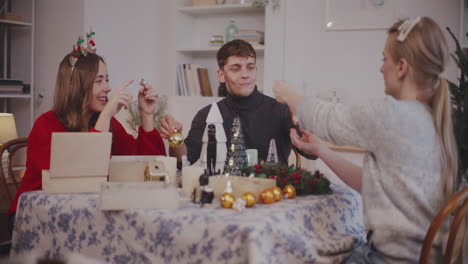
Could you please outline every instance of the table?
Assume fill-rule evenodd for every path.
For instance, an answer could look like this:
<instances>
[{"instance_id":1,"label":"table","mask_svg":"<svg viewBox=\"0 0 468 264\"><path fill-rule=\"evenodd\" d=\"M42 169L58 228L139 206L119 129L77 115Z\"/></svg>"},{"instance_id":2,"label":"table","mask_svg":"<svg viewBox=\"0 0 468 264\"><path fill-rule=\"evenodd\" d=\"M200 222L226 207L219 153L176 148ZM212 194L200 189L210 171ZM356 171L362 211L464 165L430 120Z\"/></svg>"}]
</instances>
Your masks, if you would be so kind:
<instances>
[{"instance_id":1,"label":"table","mask_svg":"<svg viewBox=\"0 0 468 264\"><path fill-rule=\"evenodd\" d=\"M100 211L99 206L99 195L95 193L67 194L50 194L40 191L25 193L20 197L12 243L11 255L15 256L35 251L48 257L63 258L73 251L105 262L116 263L335 263L343 261L355 243L359 244L365 242L365 230L362 223L361 197L358 193L343 185L332 185L333 193L328 195L298 197L294 199L284 200L271 205L258 204L241 212L222 208L214 209L202 208L189 202L183 203L182 207L176 210L146 209L136 209L121 211Z\"/></svg>"}]
</instances>

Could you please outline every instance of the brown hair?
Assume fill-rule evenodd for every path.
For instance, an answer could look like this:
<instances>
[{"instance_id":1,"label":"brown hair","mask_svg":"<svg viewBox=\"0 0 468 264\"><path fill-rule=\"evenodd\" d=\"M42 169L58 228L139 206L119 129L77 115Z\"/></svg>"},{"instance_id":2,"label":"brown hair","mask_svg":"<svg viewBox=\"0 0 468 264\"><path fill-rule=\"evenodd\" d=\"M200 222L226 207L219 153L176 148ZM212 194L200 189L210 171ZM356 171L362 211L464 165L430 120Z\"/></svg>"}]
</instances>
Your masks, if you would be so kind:
<instances>
[{"instance_id":1,"label":"brown hair","mask_svg":"<svg viewBox=\"0 0 468 264\"><path fill-rule=\"evenodd\" d=\"M232 56L237 56L246 58L249 57L253 57L256 61L256 53L254 49L251 44L243 40L237 39L235 39L225 44L218 50L217 54L217 58L219 69L223 69L223 68L226 63L228 58Z\"/></svg>"},{"instance_id":2,"label":"brown hair","mask_svg":"<svg viewBox=\"0 0 468 264\"><path fill-rule=\"evenodd\" d=\"M393 35L393 41L390 42L390 47L389 51L391 56L394 61L398 61L403 58L407 61L410 66L410 73L417 84L422 87L421 94L423 98L428 99L429 105L431 109L435 129L438 136L441 148L441 182L445 199L447 199L453 194L455 187L455 180L457 172L458 158L452 122L451 113L452 108L451 101L451 96L446 79L443 75L445 70L448 57L448 50L446 41L442 31L435 21L428 17L422 17L420 21L412 28L407 37L403 42L398 41L396 37L399 33L398 27L405 21L399 21L392 26L388 31L389 35Z\"/></svg>"},{"instance_id":3,"label":"brown hair","mask_svg":"<svg viewBox=\"0 0 468 264\"><path fill-rule=\"evenodd\" d=\"M88 52L87 56L82 56L77 60L73 69L72 68L69 61L72 55L68 54L64 57L60 64L56 82L54 97L54 107L55 113L59 120L65 127L68 131L87 131L89 127L90 117L93 113L89 111L88 107L92 98L93 83L99 68L99 61L104 62L103 58L96 54Z\"/></svg>"}]
</instances>

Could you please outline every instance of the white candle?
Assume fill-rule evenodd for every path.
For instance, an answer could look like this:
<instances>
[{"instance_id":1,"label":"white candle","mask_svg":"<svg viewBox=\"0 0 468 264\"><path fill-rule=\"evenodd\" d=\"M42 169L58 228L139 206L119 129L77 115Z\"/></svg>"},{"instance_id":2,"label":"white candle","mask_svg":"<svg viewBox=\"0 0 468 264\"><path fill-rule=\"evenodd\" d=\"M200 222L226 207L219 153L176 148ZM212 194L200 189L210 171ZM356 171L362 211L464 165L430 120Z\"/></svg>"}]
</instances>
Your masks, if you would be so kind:
<instances>
[{"instance_id":1,"label":"white candle","mask_svg":"<svg viewBox=\"0 0 468 264\"><path fill-rule=\"evenodd\" d=\"M199 186L199 179L200 175L204 173L204 168L199 166L187 166L182 168L182 190L188 195L193 191L195 187Z\"/></svg>"},{"instance_id":2,"label":"white candle","mask_svg":"<svg viewBox=\"0 0 468 264\"><path fill-rule=\"evenodd\" d=\"M258 163L258 153L257 149L246 149L246 153L248 161L248 166L252 166Z\"/></svg>"}]
</instances>

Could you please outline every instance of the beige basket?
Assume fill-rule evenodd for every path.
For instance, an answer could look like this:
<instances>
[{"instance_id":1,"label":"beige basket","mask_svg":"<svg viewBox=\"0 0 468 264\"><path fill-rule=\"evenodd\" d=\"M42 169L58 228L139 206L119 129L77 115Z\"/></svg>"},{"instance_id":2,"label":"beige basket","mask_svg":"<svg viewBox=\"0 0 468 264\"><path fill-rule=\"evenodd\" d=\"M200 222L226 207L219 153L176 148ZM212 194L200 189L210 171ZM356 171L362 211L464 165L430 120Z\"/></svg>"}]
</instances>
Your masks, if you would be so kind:
<instances>
[{"instance_id":1,"label":"beige basket","mask_svg":"<svg viewBox=\"0 0 468 264\"><path fill-rule=\"evenodd\" d=\"M255 194L258 200L261 193L265 190L276 186L276 180L272 179L258 178L252 178L240 176L231 176L227 177L223 175L218 176L209 176L209 186L214 189L214 193L216 198L220 197L224 192L228 180L231 180L233 192L234 197L238 198L247 192L251 192Z\"/></svg>"}]
</instances>

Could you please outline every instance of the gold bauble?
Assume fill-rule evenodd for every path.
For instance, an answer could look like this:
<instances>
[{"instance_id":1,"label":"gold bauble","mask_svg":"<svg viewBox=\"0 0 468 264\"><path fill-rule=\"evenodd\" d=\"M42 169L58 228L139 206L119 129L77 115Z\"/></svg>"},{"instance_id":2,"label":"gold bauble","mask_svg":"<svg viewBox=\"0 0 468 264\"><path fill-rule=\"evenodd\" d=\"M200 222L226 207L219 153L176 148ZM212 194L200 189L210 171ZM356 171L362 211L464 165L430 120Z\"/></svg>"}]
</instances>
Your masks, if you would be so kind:
<instances>
[{"instance_id":1,"label":"gold bauble","mask_svg":"<svg viewBox=\"0 0 468 264\"><path fill-rule=\"evenodd\" d=\"M169 139L169 143L170 147L176 148L181 146L184 140L183 136L176 130L175 129L171 135L170 135Z\"/></svg>"},{"instance_id":2,"label":"gold bauble","mask_svg":"<svg viewBox=\"0 0 468 264\"><path fill-rule=\"evenodd\" d=\"M232 208L233 204L234 204L235 200L234 196L230 193L224 193L221 197L220 199L221 205L224 208Z\"/></svg>"},{"instance_id":3,"label":"gold bauble","mask_svg":"<svg viewBox=\"0 0 468 264\"><path fill-rule=\"evenodd\" d=\"M262 192L260 196L260 200L265 204L271 204L275 202L275 197L273 193L272 189L267 189Z\"/></svg>"},{"instance_id":4,"label":"gold bauble","mask_svg":"<svg viewBox=\"0 0 468 264\"><path fill-rule=\"evenodd\" d=\"M290 185L286 185L283 189L283 195L287 198L291 199L295 197L296 195L296 190L294 186Z\"/></svg>"},{"instance_id":5,"label":"gold bauble","mask_svg":"<svg viewBox=\"0 0 468 264\"><path fill-rule=\"evenodd\" d=\"M282 192L281 188L276 186L277 187L273 187L272 190L273 193L275 198L275 201L277 201L281 200L282 196Z\"/></svg>"},{"instance_id":6,"label":"gold bauble","mask_svg":"<svg viewBox=\"0 0 468 264\"><path fill-rule=\"evenodd\" d=\"M242 197L242 199L246 201L246 207L251 207L255 205L256 203L256 198L255 194L252 193L252 192L249 192L245 193Z\"/></svg>"}]
</instances>

